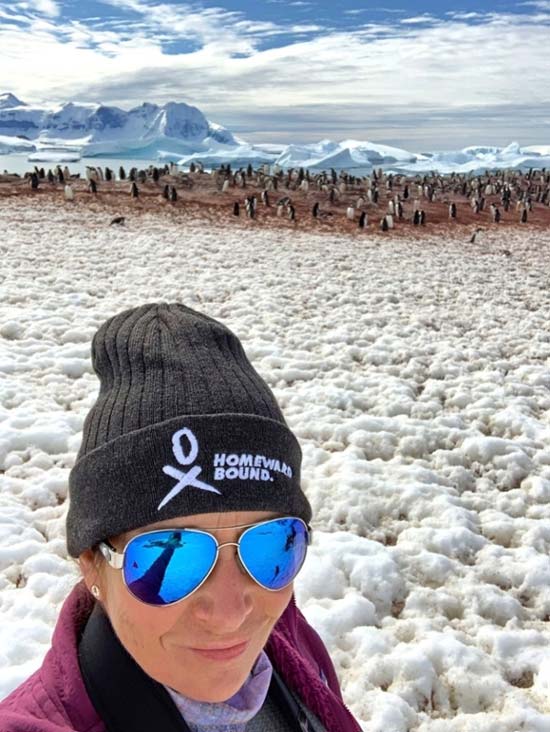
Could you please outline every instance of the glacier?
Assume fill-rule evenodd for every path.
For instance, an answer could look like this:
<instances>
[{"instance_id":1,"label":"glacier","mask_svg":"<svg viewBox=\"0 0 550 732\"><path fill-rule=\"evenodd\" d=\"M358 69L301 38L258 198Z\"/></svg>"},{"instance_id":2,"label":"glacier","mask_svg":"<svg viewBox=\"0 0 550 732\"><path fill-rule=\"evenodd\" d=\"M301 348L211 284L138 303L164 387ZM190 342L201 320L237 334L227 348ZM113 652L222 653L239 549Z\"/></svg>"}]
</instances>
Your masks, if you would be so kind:
<instances>
[{"instance_id":1,"label":"glacier","mask_svg":"<svg viewBox=\"0 0 550 732\"><path fill-rule=\"evenodd\" d=\"M378 167L390 172L413 175L425 172L479 174L488 169L509 169L550 168L550 145L534 145L523 147L516 141L504 147L485 145L471 145L458 150L415 153L389 145L351 139L338 142L329 139L307 144L250 144L219 124L209 121L199 109L182 102L169 102L162 106L146 102L127 111L114 106L70 102L42 107L26 104L11 93L2 93L0 97L0 154L27 153L28 160L48 162L77 161L82 157L130 157L149 161L174 161L183 166L200 161L207 169L229 163L234 166L269 164L285 169L301 167L313 170L343 169L364 174Z\"/></svg>"}]
</instances>

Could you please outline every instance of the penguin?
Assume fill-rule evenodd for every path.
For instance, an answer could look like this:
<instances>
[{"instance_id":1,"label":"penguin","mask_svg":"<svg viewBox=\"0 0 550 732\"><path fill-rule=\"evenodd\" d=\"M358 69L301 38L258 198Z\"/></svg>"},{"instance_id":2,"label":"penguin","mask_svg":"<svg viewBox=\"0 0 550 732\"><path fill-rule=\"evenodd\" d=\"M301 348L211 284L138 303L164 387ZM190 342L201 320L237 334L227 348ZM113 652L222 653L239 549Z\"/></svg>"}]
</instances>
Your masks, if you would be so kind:
<instances>
[{"instance_id":1,"label":"penguin","mask_svg":"<svg viewBox=\"0 0 550 732\"><path fill-rule=\"evenodd\" d=\"M457 217L457 208L455 203L451 202L449 206L449 218L452 219L456 219Z\"/></svg>"},{"instance_id":2,"label":"penguin","mask_svg":"<svg viewBox=\"0 0 550 732\"><path fill-rule=\"evenodd\" d=\"M30 177L30 182L32 191L33 190L37 190L39 186L39 178L36 172L33 172Z\"/></svg>"},{"instance_id":3,"label":"penguin","mask_svg":"<svg viewBox=\"0 0 550 732\"><path fill-rule=\"evenodd\" d=\"M419 224L421 225L425 225L425 212L422 208L420 211L419 218Z\"/></svg>"},{"instance_id":4,"label":"penguin","mask_svg":"<svg viewBox=\"0 0 550 732\"><path fill-rule=\"evenodd\" d=\"M253 196L250 196L245 199L245 206L247 214L250 219L254 219L255 215L255 211L254 198Z\"/></svg>"},{"instance_id":5,"label":"penguin","mask_svg":"<svg viewBox=\"0 0 550 732\"><path fill-rule=\"evenodd\" d=\"M70 172L68 167L66 166L64 166L63 173L65 180L69 180L70 178Z\"/></svg>"},{"instance_id":6,"label":"penguin","mask_svg":"<svg viewBox=\"0 0 550 732\"><path fill-rule=\"evenodd\" d=\"M400 202L402 201L398 201L397 206L397 214L399 219L403 219L404 212L402 203Z\"/></svg>"},{"instance_id":7,"label":"penguin","mask_svg":"<svg viewBox=\"0 0 550 732\"><path fill-rule=\"evenodd\" d=\"M469 241L470 241L471 244L475 243L477 235L479 232L483 231L483 229L478 227L478 228L475 229Z\"/></svg>"},{"instance_id":8,"label":"penguin","mask_svg":"<svg viewBox=\"0 0 550 732\"><path fill-rule=\"evenodd\" d=\"M409 198L409 188L407 183L404 187L403 192L403 197L405 200Z\"/></svg>"},{"instance_id":9,"label":"penguin","mask_svg":"<svg viewBox=\"0 0 550 732\"><path fill-rule=\"evenodd\" d=\"M501 214L499 209L497 208L499 207L495 207L494 215L493 216L493 220L495 223L499 223L501 219Z\"/></svg>"},{"instance_id":10,"label":"penguin","mask_svg":"<svg viewBox=\"0 0 550 732\"><path fill-rule=\"evenodd\" d=\"M347 219L353 221L355 216L355 209L351 206L350 205L347 209L346 214Z\"/></svg>"},{"instance_id":11,"label":"penguin","mask_svg":"<svg viewBox=\"0 0 550 732\"><path fill-rule=\"evenodd\" d=\"M363 208L363 207L365 204L365 200L363 196L360 196L357 200L356 204L356 208L359 209Z\"/></svg>"},{"instance_id":12,"label":"penguin","mask_svg":"<svg viewBox=\"0 0 550 732\"><path fill-rule=\"evenodd\" d=\"M165 200L169 200L170 198L170 186L167 184L164 185L164 186L162 195Z\"/></svg>"},{"instance_id":13,"label":"penguin","mask_svg":"<svg viewBox=\"0 0 550 732\"><path fill-rule=\"evenodd\" d=\"M420 221L420 213L419 209L415 209L413 217L413 225L419 225Z\"/></svg>"},{"instance_id":14,"label":"penguin","mask_svg":"<svg viewBox=\"0 0 550 732\"><path fill-rule=\"evenodd\" d=\"M64 188L64 196L66 201L70 201L74 200L74 191L72 187L69 183L67 183Z\"/></svg>"},{"instance_id":15,"label":"penguin","mask_svg":"<svg viewBox=\"0 0 550 732\"><path fill-rule=\"evenodd\" d=\"M394 222L393 215L391 214L386 214L385 218L387 221L388 227L389 229L393 229L394 227Z\"/></svg>"},{"instance_id":16,"label":"penguin","mask_svg":"<svg viewBox=\"0 0 550 732\"><path fill-rule=\"evenodd\" d=\"M237 201L235 201L233 205L233 215L235 216L239 216L240 214L240 209L239 202Z\"/></svg>"},{"instance_id":17,"label":"penguin","mask_svg":"<svg viewBox=\"0 0 550 732\"><path fill-rule=\"evenodd\" d=\"M154 167L152 173L152 178L155 183L158 183L160 176L160 175L159 171L157 167Z\"/></svg>"},{"instance_id":18,"label":"penguin","mask_svg":"<svg viewBox=\"0 0 550 732\"><path fill-rule=\"evenodd\" d=\"M520 223L527 223L528 219L527 209L528 208L524 207L521 213L520 219Z\"/></svg>"},{"instance_id":19,"label":"penguin","mask_svg":"<svg viewBox=\"0 0 550 732\"><path fill-rule=\"evenodd\" d=\"M380 226L381 230L385 232L387 232L389 228L388 223L386 216L385 216L381 219Z\"/></svg>"},{"instance_id":20,"label":"penguin","mask_svg":"<svg viewBox=\"0 0 550 732\"><path fill-rule=\"evenodd\" d=\"M64 175L60 167L58 165L57 172L57 177L60 184L63 184L65 181Z\"/></svg>"},{"instance_id":21,"label":"penguin","mask_svg":"<svg viewBox=\"0 0 550 732\"><path fill-rule=\"evenodd\" d=\"M134 180L132 182L130 190L130 194L132 198L138 198L139 196L139 190Z\"/></svg>"},{"instance_id":22,"label":"penguin","mask_svg":"<svg viewBox=\"0 0 550 732\"><path fill-rule=\"evenodd\" d=\"M280 203L277 204L276 213L277 217L281 217L283 213L284 206Z\"/></svg>"},{"instance_id":23,"label":"penguin","mask_svg":"<svg viewBox=\"0 0 550 732\"><path fill-rule=\"evenodd\" d=\"M319 214L319 209L320 207L319 202L316 202L313 206L312 210L312 214L313 218L317 218Z\"/></svg>"},{"instance_id":24,"label":"penguin","mask_svg":"<svg viewBox=\"0 0 550 732\"><path fill-rule=\"evenodd\" d=\"M335 203L336 193L335 189L333 188L331 188L329 194L329 200L331 204L334 204Z\"/></svg>"},{"instance_id":25,"label":"penguin","mask_svg":"<svg viewBox=\"0 0 550 732\"><path fill-rule=\"evenodd\" d=\"M109 225L111 226L114 225L124 225L125 221L125 217L123 216L117 216L112 219Z\"/></svg>"},{"instance_id":26,"label":"penguin","mask_svg":"<svg viewBox=\"0 0 550 732\"><path fill-rule=\"evenodd\" d=\"M389 199L388 204L387 213L394 215L395 213L395 205L393 201Z\"/></svg>"},{"instance_id":27,"label":"penguin","mask_svg":"<svg viewBox=\"0 0 550 732\"><path fill-rule=\"evenodd\" d=\"M267 207L271 206L270 205L269 197L268 192L265 188L261 194L261 199L263 204Z\"/></svg>"},{"instance_id":28,"label":"penguin","mask_svg":"<svg viewBox=\"0 0 550 732\"><path fill-rule=\"evenodd\" d=\"M120 166L119 169L119 178L121 181L126 179L126 173L124 167Z\"/></svg>"},{"instance_id":29,"label":"penguin","mask_svg":"<svg viewBox=\"0 0 550 732\"><path fill-rule=\"evenodd\" d=\"M196 169L195 163L193 162L190 163L189 169L190 173L195 173Z\"/></svg>"},{"instance_id":30,"label":"penguin","mask_svg":"<svg viewBox=\"0 0 550 732\"><path fill-rule=\"evenodd\" d=\"M53 173L52 173L51 169L49 169L47 175L47 179L49 183L53 183L55 182L55 178Z\"/></svg>"},{"instance_id":31,"label":"penguin","mask_svg":"<svg viewBox=\"0 0 550 732\"><path fill-rule=\"evenodd\" d=\"M177 191L175 187L173 185L170 190L170 201L174 203L175 202L177 201L178 197Z\"/></svg>"},{"instance_id":32,"label":"penguin","mask_svg":"<svg viewBox=\"0 0 550 732\"><path fill-rule=\"evenodd\" d=\"M358 223L358 227L361 229L365 228L367 224L367 216L366 212L362 211L360 215Z\"/></svg>"},{"instance_id":33,"label":"penguin","mask_svg":"<svg viewBox=\"0 0 550 732\"><path fill-rule=\"evenodd\" d=\"M96 182L92 177L89 181L88 188L89 192L93 194L97 194L97 184Z\"/></svg>"},{"instance_id":34,"label":"penguin","mask_svg":"<svg viewBox=\"0 0 550 732\"><path fill-rule=\"evenodd\" d=\"M292 221L295 221L296 215L294 206L290 203L288 206L288 219Z\"/></svg>"},{"instance_id":35,"label":"penguin","mask_svg":"<svg viewBox=\"0 0 550 732\"><path fill-rule=\"evenodd\" d=\"M113 177L112 172L110 168L106 167L105 170L105 179L107 182L111 182Z\"/></svg>"},{"instance_id":36,"label":"penguin","mask_svg":"<svg viewBox=\"0 0 550 732\"><path fill-rule=\"evenodd\" d=\"M230 185L230 181L227 177L223 182L222 187L222 192L224 193L228 191Z\"/></svg>"}]
</instances>

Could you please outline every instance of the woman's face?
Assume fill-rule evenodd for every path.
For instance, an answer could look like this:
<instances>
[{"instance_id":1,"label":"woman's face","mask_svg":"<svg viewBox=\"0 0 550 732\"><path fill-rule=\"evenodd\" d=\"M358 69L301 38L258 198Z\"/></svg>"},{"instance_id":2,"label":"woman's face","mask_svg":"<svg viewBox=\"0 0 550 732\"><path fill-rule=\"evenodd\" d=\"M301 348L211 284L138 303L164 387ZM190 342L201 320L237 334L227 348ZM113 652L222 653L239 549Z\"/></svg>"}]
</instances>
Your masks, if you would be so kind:
<instances>
[{"instance_id":1,"label":"woman's face","mask_svg":"<svg viewBox=\"0 0 550 732\"><path fill-rule=\"evenodd\" d=\"M147 674L159 682L195 700L213 702L225 701L235 694L246 680L272 629L286 607L292 594L292 585L275 592L265 590L254 582L239 564L234 545L221 548L215 568L203 585L193 594L174 605L155 607L143 603L132 596L124 584L122 572L103 562L98 567L92 551L88 550L80 556L81 567L88 589L95 583L101 589L100 598L121 643ZM167 527L209 529L220 543L235 542L243 530L229 527L259 522L276 516L272 512L241 512L204 514L159 522L119 536L111 543L120 552L130 538L145 531Z\"/></svg>"}]
</instances>

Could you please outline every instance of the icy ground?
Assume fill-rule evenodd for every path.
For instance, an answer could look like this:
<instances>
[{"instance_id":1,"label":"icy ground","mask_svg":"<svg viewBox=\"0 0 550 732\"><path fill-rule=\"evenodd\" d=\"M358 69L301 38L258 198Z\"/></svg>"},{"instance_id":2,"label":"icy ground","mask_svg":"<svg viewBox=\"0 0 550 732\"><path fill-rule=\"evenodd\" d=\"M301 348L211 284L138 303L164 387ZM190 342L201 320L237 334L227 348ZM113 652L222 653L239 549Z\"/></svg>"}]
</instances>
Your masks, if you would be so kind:
<instances>
[{"instance_id":1,"label":"icy ground","mask_svg":"<svg viewBox=\"0 0 550 732\"><path fill-rule=\"evenodd\" d=\"M315 511L316 540L296 588L298 601L331 650L348 704L369 732L541 732L550 730L550 431L549 237L538 230L495 232L476 245L435 235L422 241L376 237L323 237L241 229L221 230L196 222L176 226L155 215L127 221L127 228L108 228L105 218L86 211L46 205L39 210L13 198L1 204L0 391L0 673L0 699L37 667L46 651L59 607L78 575L64 548L63 527L68 472L78 447L84 415L94 400L97 384L89 363L89 341L96 327L114 312L149 300L179 300L226 322L242 339L252 361L273 388L303 446L306 489Z\"/></svg>"}]
</instances>

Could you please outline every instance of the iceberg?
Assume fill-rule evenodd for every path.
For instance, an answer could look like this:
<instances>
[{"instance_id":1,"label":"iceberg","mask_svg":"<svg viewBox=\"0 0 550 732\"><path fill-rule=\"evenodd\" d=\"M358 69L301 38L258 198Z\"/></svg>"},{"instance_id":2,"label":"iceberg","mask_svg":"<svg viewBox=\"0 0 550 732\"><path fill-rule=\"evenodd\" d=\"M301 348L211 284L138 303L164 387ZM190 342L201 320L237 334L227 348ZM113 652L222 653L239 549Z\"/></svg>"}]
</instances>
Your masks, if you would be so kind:
<instances>
[{"instance_id":1,"label":"iceberg","mask_svg":"<svg viewBox=\"0 0 550 732\"><path fill-rule=\"evenodd\" d=\"M280 145L264 143L250 144L219 124L209 121L199 109L182 102L170 102L162 106L146 102L127 111L114 106L68 102L60 105L38 106L27 104L9 92L0 95L0 154L27 152L33 161L74 161L82 157L110 157L173 161L185 166L200 161L206 168L228 163L235 167L268 164L274 169L307 168L316 171L334 169L366 174L374 168L410 175L432 172L477 175L487 170L508 169L550 168L550 145L533 145L522 148L516 140L505 147L490 145L471 145L458 150L417 152L369 141L346 139L339 142L327 139L312 143Z\"/></svg>"},{"instance_id":2,"label":"iceberg","mask_svg":"<svg viewBox=\"0 0 550 732\"><path fill-rule=\"evenodd\" d=\"M0 134L5 152L20 150L21 146L14 141L22 136L32 144L37 152L50 149L61 152L64 147L71 152L77 151L81 156L129 155L146 159L156 158L159 150L169 150L178 156L208 150L213 143L236 147L237 142L230 131L218 124L209 122L199 109L181 102L170 102L162 106L146 103L126 111L113 106L97 104L78 104L71 102L49 107L33 107L22 102L11 93L0 94Z\"/></svg>"}]
</instances>

